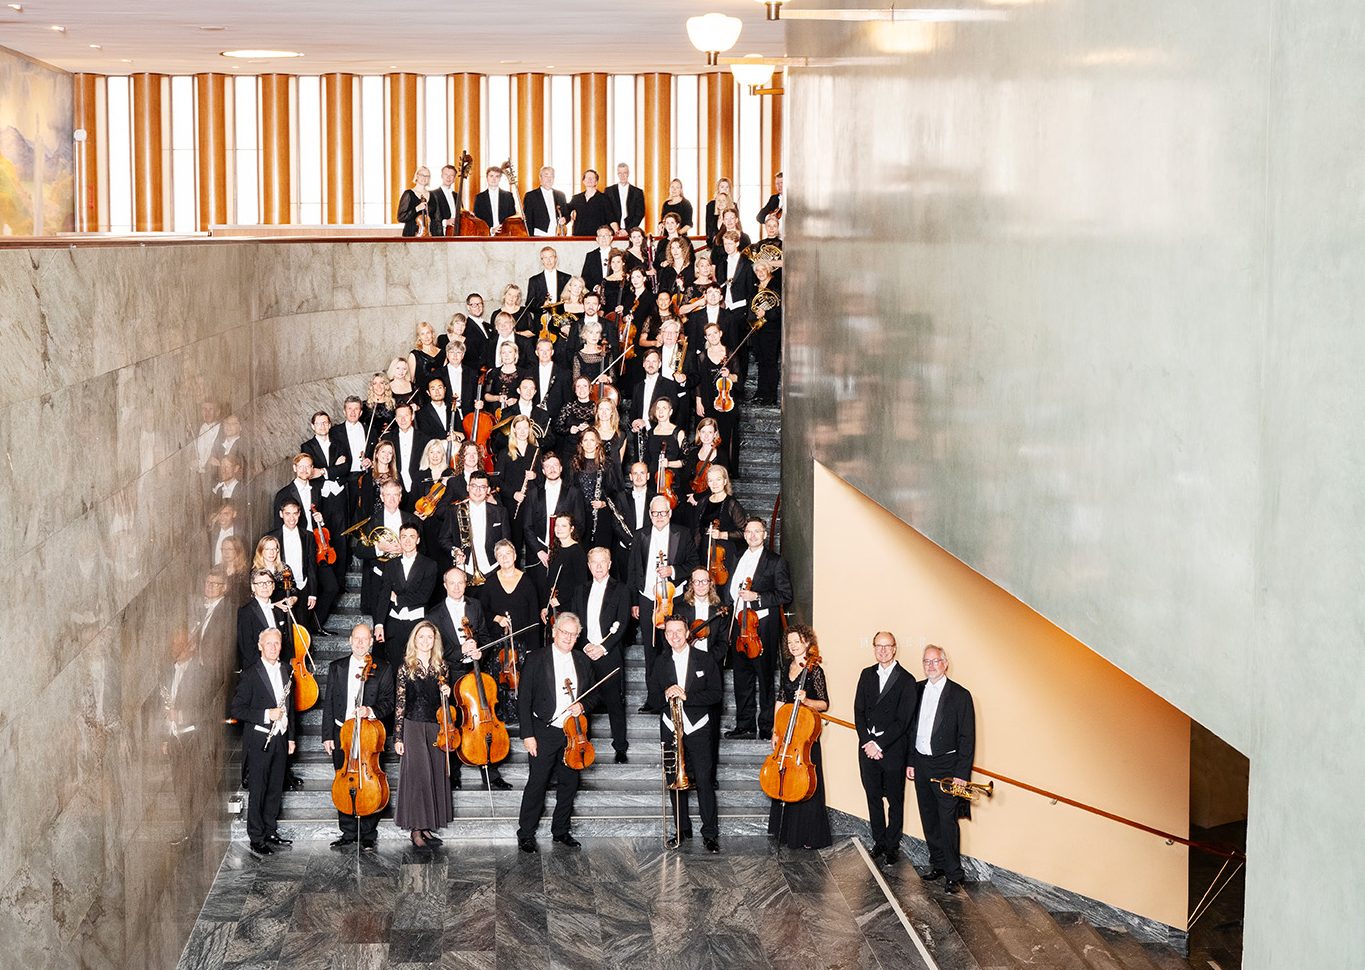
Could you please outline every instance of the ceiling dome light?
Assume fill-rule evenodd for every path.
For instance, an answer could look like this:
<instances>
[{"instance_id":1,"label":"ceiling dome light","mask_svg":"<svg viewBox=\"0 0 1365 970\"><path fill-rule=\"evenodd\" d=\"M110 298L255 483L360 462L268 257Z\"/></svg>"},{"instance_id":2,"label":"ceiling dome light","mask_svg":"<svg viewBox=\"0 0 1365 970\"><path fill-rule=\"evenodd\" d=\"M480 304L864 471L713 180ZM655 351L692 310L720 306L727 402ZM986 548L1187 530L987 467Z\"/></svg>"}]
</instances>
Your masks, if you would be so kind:
<instances>
[{"instance_id":1,"label":"ceiling dome light","mask_svg":"<svg viewBox=\"0 0 1365 970\"><path fill-rule=\"evenodd\" d=\"M688 18L686 24L689 40L696 49L705 53L708 65L718 65L719 54L729 50L737 43L742 27L742 21L737 18L717 13L710 13L705 15Z\"/></svg>"},{"instance_id":2,"label":"ceiling dome light","mask_svg":"<svg viewBox=\"0 0 1365 970\"><path fill-rule=\"evenodd\" d=\"M738 83L748 86L751 92L770 83L775 67L770 63L745 63L733 62L729 65L732 73ZM747 54L743 60L754 59L764 59L758 54Z\"/></svg>"},{"instance_id":3,"label":"ceiling dome light","mask_svg":"<svg viewBox=\"0 0 1365 970\"><path fill-rule=\"evenodd\" d=\"M295 51L255 49L244 49L220 52L223 57L250 59L269 59L302 57L303 53Z\"/></svg>"}]
</instances>

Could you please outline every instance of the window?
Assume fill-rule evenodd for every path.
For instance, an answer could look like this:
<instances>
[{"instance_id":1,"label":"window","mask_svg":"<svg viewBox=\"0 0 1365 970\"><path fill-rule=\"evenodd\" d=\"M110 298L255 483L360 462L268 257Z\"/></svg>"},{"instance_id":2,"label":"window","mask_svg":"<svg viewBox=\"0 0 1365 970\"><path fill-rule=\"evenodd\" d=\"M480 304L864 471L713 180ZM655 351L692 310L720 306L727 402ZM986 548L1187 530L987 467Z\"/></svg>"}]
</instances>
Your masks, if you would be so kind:
<instances>
[{"instance_id":1,"label":"window","mask_svg":"<svg viewBox=\"0 0 1365 970\"><path fill-rule=\"evenodd\" d=\"M360 159L361 177L361 223L365 225L382 225L392 223L394 214L387 211L386 188L386 140L384 77L377 75L361 78L360 143L362 147Z\"/></svg>"},{"instance_id":2,"label":"window","mask_svg":"<svg viewBox=\"0 0 1365 970\"><path fill-rule=\"evenodd\" d=\"M234 77L233 92L235 128L233 150L235 175L236 223L242 225L256 225L260 221L257 81L255 77Z\"/></svg>"},{"instance_id":3,"label":"window","mask_svg":"<svg viewBox=\"0 0 1365 970\"><path fill-rule=\"evenodd\" d=\"M709 187L700 185L699 90L699 79L697 75L680 75L675 78L674 107L672 176L682 180L685 196L694 203L695 234L701 234L705 230L704 218L705 204L709 197Z\"/></svg>"},{"instance_id":4,"label":"window","mask_svg":"<svg viewBox=\"0 0 1365 970\"><path fill-rule=\"evenodd\" d=\"M109 76L106 82L106 104L108 119L108 172L109 232L132 232L132 181L130 79L125 76Z\"/></svg>"},{"instance_id":5,"label":"window","mask_svg":"<svg viewBox=\"0 0 1365 970\"><path fill-rule=\"evenodd\" d=\"M297 108L296 117L298 166L295 222L305 225L320 225L323 221L323 170L322 95L321 78L316 76L300 76L297 81Z\"/></svg>"}]
</instances>

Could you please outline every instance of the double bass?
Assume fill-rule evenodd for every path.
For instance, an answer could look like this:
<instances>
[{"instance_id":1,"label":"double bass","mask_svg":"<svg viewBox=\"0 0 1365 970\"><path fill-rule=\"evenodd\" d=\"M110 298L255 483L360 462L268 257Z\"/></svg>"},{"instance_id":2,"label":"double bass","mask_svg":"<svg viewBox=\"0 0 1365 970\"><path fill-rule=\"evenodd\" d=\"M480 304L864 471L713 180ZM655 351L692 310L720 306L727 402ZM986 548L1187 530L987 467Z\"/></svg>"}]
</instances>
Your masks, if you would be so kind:
<instances>
[{"instance_id":1,"label":"double bass","mask_svg":"<svg viewBox=\"0 0 1365 970\"><path fill-rule=\"evenodd\" d=\"M459 236L479 236L486 237L490 235L490 228L486 222L476 216L462 205L465 187L472 165L472 158L467 150L463 150L459 159L457 169L459 182L455 197L456 212L452 214L451 224L446 227L444 235L448 237Z\"/></svg>"},{"instance_id":2,"label":"double bass","mask_svg":"<svg viewBox=\"0 0 1365 970\"><path fill-rule=\"evenodd\" d=\"M472 672L461 677L455 686L464 726L461 736L459 755L464 764L481 767L503 761L510 751L510 740L506 724L497 718L492 699L496 697L497 684L492 676L481 671L479 661L474 659ZM461 627L462 635L468 639L474 639L468 618L463 617Z\"/></svg>"},{"instance_id":3,"label":"double bass","mask_svg":"<svg viewBox=\"0 0 1365 970\"><path fill-rule=\"evenodd\" d=\"M509 158L502 164L502 170L508 179L514 199L515 214L502 221L492 235L500 237L527 238L529 234L522 209L522 205L515 170Z\"/></svg>"},{"instance_id":4,"label":"double bass","mask_svg":"<svg viewBox=\"0 0 1365 970\"><path fill-rule=\"evenodd\" d=\"M302 712L310 709L317 701L319 694L319 688L313 672L315 665L310 656L311 637L307 629L299 625L290 607L286 612L289 617L293 644L293 655L290 662L294 681L297 686L294 696L296 711ZM283 568L282 578L286 597L294 590L292 569L286 564Z\"/></svg>"},{"instance_id":5,"label":"double bass","mask_svg":"<svg viewBox=\"0 0 1365 970\"><path fill-rule=\"evenodd\" d=\"M813 745L820 737L823 721L817 713L803 704L793 702L779 706L774 716L774 733L782 739L760 768L760 782L763 792L775 801L790 803L805 801L815 793L817 786L817 770L811 759ZM803 695L809 671L821 663L816 651L810 650L797 683L797 693Z\"/></svg>"},{"instance_id":6,"label":"double bass","mask_svg":"<svg viewBox=\"0 0 1365 970\"><path fill-rule=\"evenodd\" d=\"M382 723L377 719L351 717L341 728L340 739L344 763L336 771L332 787L332 801L339 812L357 817L375 814L387 805L390 795L388 780L379 763L379 757L384 747L386 734ZM375 671L377 666L372 656L367 655L365 666L358 675L355 708L360 706L364 684Z\"/></svg>"}]
</instances>

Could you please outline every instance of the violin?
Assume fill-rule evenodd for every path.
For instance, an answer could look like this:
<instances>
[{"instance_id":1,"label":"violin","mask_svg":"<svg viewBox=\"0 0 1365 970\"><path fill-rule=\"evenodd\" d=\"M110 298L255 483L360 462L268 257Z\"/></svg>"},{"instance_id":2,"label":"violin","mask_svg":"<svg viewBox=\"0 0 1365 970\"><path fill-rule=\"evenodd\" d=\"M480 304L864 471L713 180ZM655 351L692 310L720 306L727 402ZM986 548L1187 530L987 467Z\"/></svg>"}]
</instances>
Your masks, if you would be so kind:
<instances>
[{"instance_id":1,"label":"violin","mask_svg":"<svg viewBox=\"0 0 1365 970\"><path fill-rule=\"evenodd\" d=\"M432 746L444 752L448 755L461 749L461 733L455 722L455 718L447 696L442 699L442 703L436 714L436 722L438 726L438 735ZM442 686L446 686L447 682L444 674L438 674L438 683ZM447 758L447 771L449 766Z\"/></svg>"},{"instance_id":2,"label":"violin","mask_svg":"<svg viewBox=\"0 0 1365 970\"><path fill-rule=\"evenodd\" d=\"M307 629L299 625L290 607L286 612L290 621L294 651L290 663L297 688L294 695L295 709L300 712L308 710L318 701L319 689L313 671L315 665L310 656L311 637ZM292 569L286 564L283 568L282 578L286 597L294 589Z\"/></svg>"},{"instance_id":3,"label":"violin","mask_svg":"<svg viewBox=\"0 0 1365 970\"><path fill-rule=\"evenodd\" d=\"M735 405L732 395L734 382L732 377L718 377L715 382L717 394L712 406L719 412L727 413L733 410ZM720 365L721 369L728 369L728 365L745 343L751 337L763 327L766 321L760 314L754 321L745 337L741 339L733 351L729 352Z\"/></svg>"},{"instance_id":4,"label":"violin","mask_svg":"<svg viewBox=\"0 0 1365 970\"><path fill-rule=\"evenodd\" d=\"M729 606L721 606L707 620L696 619L691 622L688 630L687 641L689 645L699 639L710 636L710 627L715 621L728 615L730 611Z\"/></svg>"},{"instance_id":5,"label":"violin","mask_svg":"<svg viewBox=\"0 0 1365 970\"><path fill-rule=\"evenodd\" d=\"M517 694L519 686L519 658L514 635L511 635L512 625L509 612L504 614L507 620L509 635L507 639L507 645L501 648L497 657L500 668L499 684L506 687L514 698Z\"/></svg>"},{"instance_id":6,"label":"violin","mask_svg":"<svg viewBox=\"0 0 1365 970\"><path fill-rule=\"evenodd\" d=\"M655 599L655 608L653 616L653 623L655 627L662 627L667 619L673 612L673 601L676 595L676 588L674 583L662 577L657 577L654 589ZM665 553L660 549L657 562L660 567L667 565Z\"/></svg>"},{"instance_id":7,"label":"violin","mask_svg":"<svg viewBox=\"0 0 1365 970\"><path fill-rule=\"evenodd\" d=\"M759 619L756 611L750 606L745 606L737 615L739 630L736 640L736 650L749 659L754 659L760 656L763 650L763 646L759 634ZM752 584L752 577L745 580L742 586L742 590L751 590Z\"/></svg>"},{"instance_id":8,"label":"violin","mask_svg":"<svg viewBox=\"0 0 1365 970\"><path fill-rule=\"evenodd\" d=\"M345 722L340 731L340 743L343 753L343 764L336 771L332 787L332 801L339 812L357 817L377 813L387 805L390 793L387 777L380 766L379 757L385 745L386 734L382 723L378 719L352 717ZM356 694L356 707L363 706L359 703L363 696L363 685L375 671L377 666L372 656L367 656L365 666L357 676L360 681Z\"/></svg>"},{"instance_id":9,"label":"violin","mask_svg":"<svg viewBox=\"0 0 1365 970\"><path fill-rule=\"evenodd\" d=\"M330 531L323 525L323 519L315 504L310 506L310 511L315 525L313 532L316 543L316 562L330 565L335 564L337 557L335 549L330 543Z\"/></svg>"},{"instance_id":10,"label":"violin","mask_svg":"<svg viewBox=\"0 0 1365 970\"><path fill-rule=\"evenodd\" d=\"M483 408L476 408L466 415L462 425L466 439L475 443L484 459L485 471L490 473L493 471L491 458L486 447L492 432L493 420L483 421ZM481 367L479 374L476 396L476 401L483 401L489 368Z\"/></svg>"},{"instance_id":11,"label":"violin","mask_svg":"<svg viewBox=\"0 0 1365 970\"><path fill-rule=\"evenodd\" d=\"M506 724L498 719L490 697L496 697L497 684L493 677L482 672L477 659L473 663L473 671L461 677L455 686L464 726L460 743L459 756L464 763L473 766L484 766L504 760L510 751L510 740ZM463 617L460 630L466 639L474 639L468 617Z\"/></svg>"},{"instance_id":12,"label":"violin","mask_svg":"<svg viewBox=\"0 0 1365 970\"><path fill-rule=\"evenodd\" d=\"M726 563L727 551L724 543L708 538L708 557L707 570L714 585L722 587L729 583L730 573Z\"/></svg>"},{"instance_id":13,"label":"violin","mask_svg":"<svg viewBox=\"0 0 1365 970\"><path fill-rule=\"evenodd\" d=\"M587 734L587 720L586 715L566 716L563 727L567 741L563 757L565 765L575 770L582 770L592 765L595 760L595 749ZM572 680L565 677L563 689L570 701L570 706L575 703Z\"/></svg>"},{"instance_id":14,"label":"violin","mask_svg":"<svg viewBox=\"0 0 1365 970\"><path fill-rule=\"evenodd\" d=\"M713 465L713 460L698 461L696 472L690 484L691 491L698 495L705 495L709 490L709 484L707 480L710 470ZM722 440L718 437L715 441L715 447L718 448Z\"/></svg>"},{"instance_id":15,"label":"violin","mask_svg":"<svg viewBox=\"0 0 1365 970\"><path fill-rule=\"evenodd\" d=\"M781 741L766 759L760 770L760 783L764 793L776 801L791 803L805 801L815 793L817 786L817 770L811 759L811 748L820 736L823 722L817 713L803 704L793 703L779 705L774 718L774 735L781 735ZM803 694L809 672L820 664L818 654L812 649L807 655L795 690Z\"/></svg>"},{"instance_id":16,"label":"violin","mask_svg":"<svg viewBox=\"0 0 1365 970\"><path fill-rule=\"evenodd\" d=\"M676 509L678 502L678 497L673 488L674 472L667 467L666 447L662 447L660 453L655 485L657 493L668 500L670 509Z\"/></svg>"},{"instance_id":17,"label":"violin","mask_svg":"<svg viewBox=\"0 0 1365 970\"><path fill-rule=\"evenodd\" d=\"M415 504L415 509L417 517L424 520L430 517L435 511L446 490L446 480L442 478L433 482L427 494L417 500Z\"/></svg>"}]
</instances>

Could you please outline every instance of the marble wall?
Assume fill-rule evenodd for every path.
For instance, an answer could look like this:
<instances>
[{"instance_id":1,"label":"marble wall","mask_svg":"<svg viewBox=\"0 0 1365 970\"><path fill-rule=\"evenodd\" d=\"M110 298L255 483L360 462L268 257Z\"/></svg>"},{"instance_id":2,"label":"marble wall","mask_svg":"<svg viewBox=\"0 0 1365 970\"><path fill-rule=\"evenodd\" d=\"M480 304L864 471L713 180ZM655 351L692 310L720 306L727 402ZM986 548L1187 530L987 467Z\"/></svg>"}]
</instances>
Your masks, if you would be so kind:
<instances>
[{"instance_id":1,"label":"marble wall","mask_svg":"<svg viewBox=\"0 0 1365 970\"><path fill-rule=\"evenodd\" d=\"M789 192L783 513L802 522L814 514L812 457L1251 757L1245 967L1355 966L1365 945L1364 842L1359 837L1362 717L1365 513L1359 497L1365 411L1362 250L1365 246L1356 175L1365 142L1357 117L1365 67L1365 8L1318 0L1126 4L1082 1L989 5L994 19L909 23L789 22L786 108ZM809 600L810 537L785 531L803 597Z\"/></svg>"},{"instance_id":2,"label":"marble wall","mask_svg":"<svg viewBox=\"0 0 1365 970\"><path fill-rule=\"evenodd\" d=\"M0 555L15 568L8 595L0 601L0 624L13 631L0 684L0 774L5 780L5 823L0 829L0 929L8 966L121 967L173 966L227 846L227 795L237 787L224 768L234 740L223 725L235 652L221 642L196 651L177 691L180 724L196 730L171 739L162 691L172 680L175 648L187 642L202 612L204 575L210 563L209 503L197 463L196 439L204 401L243 418L248 468L242 531L249 544L270 525L269 505L316 407L334 409L390 357L411 347L415 324L425 318L440 327L471 289L491 294L509 280L525 281L537 267L538 243L426 245L199 241L0 249ZM589 243L560 244L566 263L580 264Z\"/></svg>"}]
</instances>

